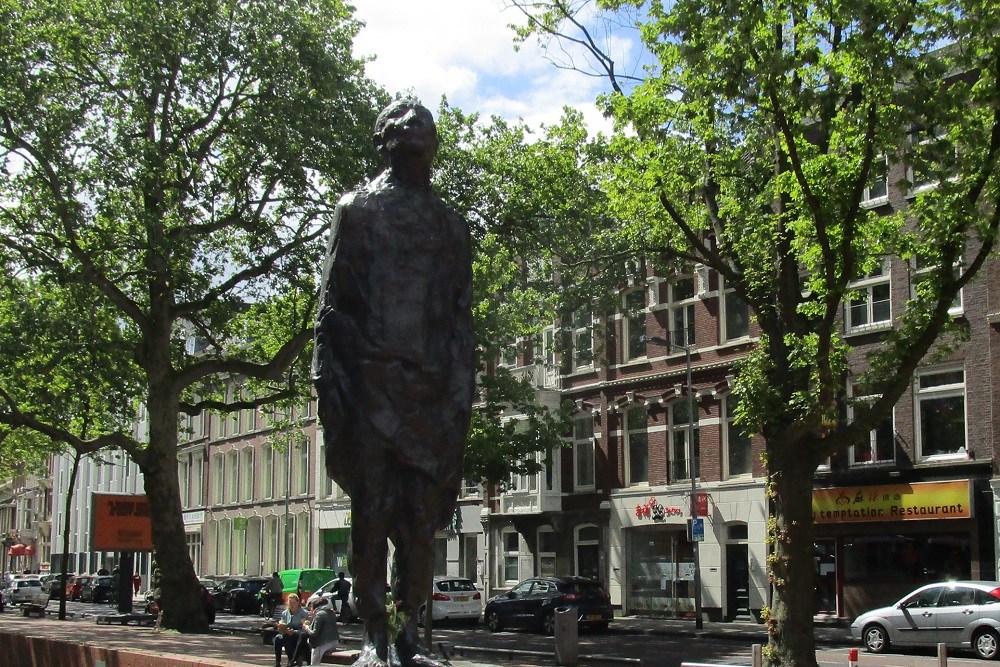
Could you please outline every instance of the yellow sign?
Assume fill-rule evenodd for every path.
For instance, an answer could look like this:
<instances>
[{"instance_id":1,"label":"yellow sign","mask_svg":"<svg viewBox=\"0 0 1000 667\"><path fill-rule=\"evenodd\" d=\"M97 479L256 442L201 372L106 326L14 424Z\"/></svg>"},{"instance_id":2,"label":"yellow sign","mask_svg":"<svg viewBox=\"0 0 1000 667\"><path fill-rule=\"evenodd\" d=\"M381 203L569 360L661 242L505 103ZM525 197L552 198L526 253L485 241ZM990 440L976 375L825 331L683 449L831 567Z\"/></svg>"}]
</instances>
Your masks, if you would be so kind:
<instances>
[{"instance_id":1,"label":"yellow sign","mask_svg":"<svg viewBox=\"0 0 1000 667\"><path fill-rule=\"evenodd\" d=\"M966 480L932 482L875 486L839 487L813 490L812 504L814 520L816 524L912 520L947 519L962 519L971 517L970 494L970 483Z\"/></svg>"}]
</instances>

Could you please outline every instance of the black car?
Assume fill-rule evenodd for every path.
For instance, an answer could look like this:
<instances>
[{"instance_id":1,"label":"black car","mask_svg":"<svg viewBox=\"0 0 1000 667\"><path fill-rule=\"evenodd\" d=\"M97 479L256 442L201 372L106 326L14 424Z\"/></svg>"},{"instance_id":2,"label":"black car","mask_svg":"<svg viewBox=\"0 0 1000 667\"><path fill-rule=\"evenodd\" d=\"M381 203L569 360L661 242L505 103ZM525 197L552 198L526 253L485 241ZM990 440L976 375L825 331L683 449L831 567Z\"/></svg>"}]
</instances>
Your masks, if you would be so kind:
<instances>
[{"instance_id":1,"label":"black car","mask_svg":"<svg viewBox=\"0 0 1000 667\"><path fill-rule=\"evenodd\" d=\"M488 628L495 632L509 626L538 628L548 634L554 634L554 611L560 607L577 608L579 625L605 630L613 617L609 594L598 581L582 577L539 577L528 579L518 584L508 592L494 597L487 601L484 612L485 621Z\"/></svg>"},{"instance_id":2,"label":"black car","mask_svg":"<svg viewBox=\"0 0 1000 667\"><path fill-rule=\"evenodd\" d=\"M247 579L244 577L225 578L217 584L212 590L214 598L214 607L216 611L220 611L224 610L227 604L230 592L235 589L241 587Z\"/></svg>"},{"instance_id":3,"label":"black car","mask_svg":"<svg viewBox=\"0 0 1000 667\"><path fill-rule=\"evenodd\" d=\"M67 583L76 575L69 573L64 577L60 574L52 574L49 579L43 582L43 591L47 592L49 598L59 598L62 591L64 591Z\"/></svg>"},{"instance_id":4,"label":"black car","mask_svg":"<svg viewBox=\"0 0 1000 667\"><path fill-rule=\"evenodd\" d=\"M247 578L240 586L230 590L224 607L234 614L255 614L260 612L261 605L260 592L268 583L269 578Z\"/></svg>"},{"instance_id":5,"label":"black car","mask_svg":"<svg viewBox=\"0 0 1000 667\"><path fill-rule=\"evenodd\" d=\"M114 601L116 597L116 590L117 590L115 578L110 576L92 576L87 578L80 590L80 600L93 602Z\"/></svg>"}]
</instances>

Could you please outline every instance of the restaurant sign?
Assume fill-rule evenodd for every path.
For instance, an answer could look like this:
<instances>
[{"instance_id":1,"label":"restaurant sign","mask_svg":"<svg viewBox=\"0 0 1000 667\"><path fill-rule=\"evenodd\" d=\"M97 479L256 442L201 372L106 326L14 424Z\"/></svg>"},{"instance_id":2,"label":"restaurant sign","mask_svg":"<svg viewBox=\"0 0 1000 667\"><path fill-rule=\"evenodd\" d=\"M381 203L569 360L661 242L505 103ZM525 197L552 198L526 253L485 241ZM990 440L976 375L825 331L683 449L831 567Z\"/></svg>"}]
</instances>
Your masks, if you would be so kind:
<instances>
[{"instance_id":1,"label":"restaurant sign","mask_svg":"<svg viewBox=\"0 0 1000 667\"><path fill-rule=\"evenodd\" d=\"M812 504L814 521L818 524L913 520L948 519L966 519L972 516L970 502L970 483L966 480L955 481L828 488L813 490Z\"/></svg>"}]
</instances>

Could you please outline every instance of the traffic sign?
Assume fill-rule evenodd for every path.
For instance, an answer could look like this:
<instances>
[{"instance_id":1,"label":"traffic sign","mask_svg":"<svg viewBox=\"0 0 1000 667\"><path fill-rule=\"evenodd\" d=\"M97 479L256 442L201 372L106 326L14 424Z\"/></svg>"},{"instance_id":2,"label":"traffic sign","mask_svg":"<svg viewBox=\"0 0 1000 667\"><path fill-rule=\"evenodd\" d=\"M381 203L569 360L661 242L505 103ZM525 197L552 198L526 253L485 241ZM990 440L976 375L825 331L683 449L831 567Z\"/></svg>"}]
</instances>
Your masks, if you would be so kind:
<instances>
[{"instance_id":1,"label":"traffic sign","mask_svg":"<svg viewBox=\"0 0 1000 667\"><path fill-rule=\"evenodd\" d=\"M694 518L689 520L689 532L690 540L694 542L704 542L704 518Z\"/></svg>"}]
</instances>

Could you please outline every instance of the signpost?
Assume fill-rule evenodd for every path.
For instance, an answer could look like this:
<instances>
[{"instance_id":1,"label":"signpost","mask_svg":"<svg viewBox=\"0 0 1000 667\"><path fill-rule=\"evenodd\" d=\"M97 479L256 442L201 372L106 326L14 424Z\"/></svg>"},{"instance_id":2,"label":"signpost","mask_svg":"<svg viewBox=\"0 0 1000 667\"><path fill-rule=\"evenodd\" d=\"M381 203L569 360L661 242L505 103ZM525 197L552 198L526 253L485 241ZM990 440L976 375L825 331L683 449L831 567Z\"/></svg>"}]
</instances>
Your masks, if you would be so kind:
<instances>
[{"instance_id":1,"label":"signpost","mask_svg":"<svg viewBox=\"0 0 1000 667\"><path fill-rule=\"evenodd\" d=\"M118 609L120 613L130 613L132 609L132 575L134 567L134 551L153 551L151 517L148 497L143 495L107 494L93 493L91 505L91 549L95 551L120 551L118 579Z\"/></svg>"},{"instance_id":2,"label":"signpost","mask_svg":"<svg viewBox=\"0 0 1000 667\"><path fill-rule=\"evenodd\" d=\"M703 542L705 537L704 530L704 519L699 517L700 518L694 518L689 520L689 528L690 540L693 542Z\"/></svg>"}]
</instances>

